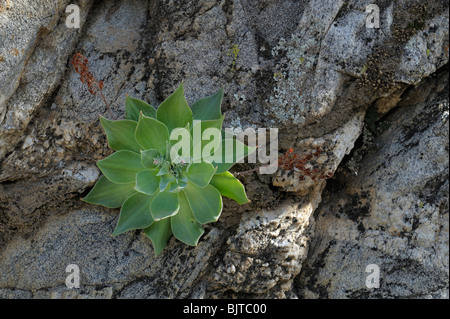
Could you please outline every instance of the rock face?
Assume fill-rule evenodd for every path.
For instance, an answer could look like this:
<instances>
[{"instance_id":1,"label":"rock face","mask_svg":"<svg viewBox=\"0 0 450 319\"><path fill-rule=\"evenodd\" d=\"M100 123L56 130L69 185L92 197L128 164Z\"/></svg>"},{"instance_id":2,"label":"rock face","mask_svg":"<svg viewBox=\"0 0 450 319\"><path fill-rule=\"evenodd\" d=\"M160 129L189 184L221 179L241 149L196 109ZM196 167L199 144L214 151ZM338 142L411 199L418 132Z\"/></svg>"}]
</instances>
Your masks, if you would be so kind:
<instances>
[{"instance_id":1,"label":"rock face","mask_svg":"<svg viewBox=\"0 0 450 319\"><path fill-rule=\"evenodd\" d=\"M448 298L448 1L380 1L380 28L366 27L368 1L271 0L173 1L164 0L66 1L44 1L31 5L29 0L0 1L0 298L197 298L226 297L309 298L374 298L417 297ZM117 221L118 211L85 204L78 199L88 192L100 175L94 163L110 154L97 114L108 115L100 97L91 95L71 66L70 58L77 51L88 57L93 75L105 83L103 91L115 118L123 118L126 93L157 106L183 81L189 104L224 87L225 126L236 130L248 128L279 128L279 155L290 149L305 161L299 167L280 167L274 175L249 174L240 175L252 204L240 206L227 200L219 223L208 225L198 247L188 247L172 238L166 250L156 258L148 238L134 231L115 238L109 237ZM67 28L65 9L70 2L80 6L80 29ZM80 271L80 289L68 289L65 283L68 264L78 264ZM380 271L379 289L366 287L367 265L377 265ZM234 172L255 168L248 164L238 164Z\"/></svg>"},{"instance_id":2,"label":"rock face","mask_svg":"<svg viewBox=\"0 0 450 319\"><path fill-rule=\"evenodd\" d=\"M302 273L295 281L302 297L339 298L385 298L394 297L425 298L448 298L449 272L448 258L449 226L448 141L448 74L437 77L426 84L433 92L434 98L414 105L408 104L401 106L385 119L391 126L371 144L371 153L364 158L357 175L346 179L337 192L331 192L334 187L330 187L316 212L314 237L310 244L311 249ZM380 270L380 287L376 289L366 289L366 266L376 264ZM403 102L416 92L412 91L405 96Z\"/></svg>"}]
</instances>

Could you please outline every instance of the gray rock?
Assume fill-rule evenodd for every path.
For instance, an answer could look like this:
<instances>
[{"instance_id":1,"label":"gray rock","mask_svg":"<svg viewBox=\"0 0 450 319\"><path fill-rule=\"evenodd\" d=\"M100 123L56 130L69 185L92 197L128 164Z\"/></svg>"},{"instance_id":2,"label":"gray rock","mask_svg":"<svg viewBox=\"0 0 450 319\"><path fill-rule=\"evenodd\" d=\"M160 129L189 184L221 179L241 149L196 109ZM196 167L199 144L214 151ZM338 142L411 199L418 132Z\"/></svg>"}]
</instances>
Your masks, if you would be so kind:
<instances>
[{"instance_id":1,"label":"gray rock","mask_svg":"<svg viewBox=\"0 0 450 319\"><path fill-rule=\"evenodd\" d=\"M242 293L268 298L286 298L287 292L291 291L291 286L295 277L301 271L301 266L307 255L309 244L309 237L308 228L311 215L320 201L321 184L309 197L305 197L301 202L294 203L289 201L281 204L276 210L264 209L242 219L234 235L227 239L226 253L212 275L213 289L215 295L222 291L233 291L234 297Z\"/></svg>"},{"instance_id":2,"label":"gray rock","mask_svg":"<svg viewBox=\"0 0 450 319\"><path fill-rule=\"evenodd\" d=\"M435 100L414 105L405 105L396 110L384 120L390 122L390 128L372 143L372 150L363 160L357 175L345 180L345 187L334 193L328 192L317 211L314 238L310 243L311 249L302 273L297 279L299 295L309 298L448 298L449 273L448 256L449 225L448 180L448 87ZM380 288L366 288L366 267L370 264L377 264L380 270ZM424 84L439 92L448 85L448 73Z\"/></svg>"},{"instance_id":3,"label":"gray rock","mask_svg":"<svg viewBox=\"0 0 450 319\"><path fill-rule=\"evenodd\" d=\"M65 25L65 20L61 16L69 1L63 1L56 4L51 1L45 1L36 6L31 6L25 1L15 1L7 12L0 17L12 23L0 23L4 26L0 30L0 54L3 58L0 64L0 79L3 84L0 89L0 159L20 141L24 139L24 131L33 117L33 113L44 105L49 97L59 84L65 70L67 59L79 37L79 33L74 29L68 29ZM82 12L88 11L92 1L83 1ZM81 14L79 22L84 23L87 14Z\"/></svg>"},{"instance_id":4,"label":"gray rock","mask_svg":"<svg viewBox=\"0 0 450 319\"><path fill-rule=\"evenodd\" d=\"M448 206L441 198L446 179L438 178L448 167L448 149L437 145L447 135L442 117L447 113L438 84L430 85L426 79L438 71L441 85L448 59L448 6L445 2L415 3L408 1L380 1L380 30L365 27L367 0L342 1L244 0L156 1L134 0L101 1L79 0L81 28L77 30L65 27L65 8L69 1L31 3L27 0L0 0L0 270L0 298L160 298L261 297L279 298L314 297L440 297L448 291L448 241ZM80 202L79 198L88 192L100 175L95 162L111 154L97 116L110 116L101 98L90 94L69 62L76 51L89 59L91 71L97 81L104 81L104 94L114 118L123 118L125 94L145 100L156 107L183 81L188 103L224 88L225 128L279 127L279 154L284 154L289 148L308 159L302 169L280 169L275 175L242 174L238 177L245 184L251 204L240 206L227 199L219 222L210 226L196 249L172 239L163 254L155 259L150 241L139 232L131 232L113 239L109 236L117 220L118 210L107 210ZM393 120L394 124L378 141L380 149L365 156L364 164L356 160L361 133L365 141L371 137L365 134L372 123L377 125L381 116L413 106L415 111ZM322 214L326 210L334 211L337 203L352 208L351 197L335 179L355 183L354 193L366 188L373 190L363 202L373 203L361 217ZM384 276L378 295L367 293L360 270L370 263L381 263ZM74 263L81 268L81 288L71 290L65 286L66 265ZM349 170L348 156L362 168L357 178L339 172ZM317 211L325 181L337 173L327 189L327 199ZM245 171L256 167L249 164L238 164L233 171ZM412 121L410 133L404 133L408 115ZM333 238L344 233L348 239Z\"/></svg>"},{"instance_id":5,"label":"gray rock","mask_svg":"<svg viewBox=\"0 0 450 319\"><path fill-rule=\"evenodd\" d=\"M11 242L2 252L0 266L2 273L0 280L0 287L5 290L4 295L19 295L30 291L35 298L83 298L87 297L158 298L173 298L183 296L209 268L210 260L220 247L223 237L219 229L211 229L203 238L201 243L195 248L189 247L179 242L173 242L162 258L156 258L149 239L141 232L131 232L116 238L110 236L117 221L117 213L92 209L88 211L80 210L58 217L50 219L37 233L34 237L27 240L20 238ZM69 289L65 284L67 276L66 267L72 264L78 265L80 272L80 288Z\"/></svg>"}]
</instances>

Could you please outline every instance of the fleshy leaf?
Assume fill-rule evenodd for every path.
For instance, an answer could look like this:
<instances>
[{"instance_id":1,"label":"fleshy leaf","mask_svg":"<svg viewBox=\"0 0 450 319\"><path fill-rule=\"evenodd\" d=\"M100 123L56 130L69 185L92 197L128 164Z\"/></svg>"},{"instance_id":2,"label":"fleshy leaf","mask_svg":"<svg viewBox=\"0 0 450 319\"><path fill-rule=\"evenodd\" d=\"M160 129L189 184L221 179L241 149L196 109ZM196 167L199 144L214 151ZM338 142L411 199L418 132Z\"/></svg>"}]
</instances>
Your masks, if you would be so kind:
<instances>
[{"instance_id":1,"label":"fleshy leaf","mask_svg":"<svg viewBox=\"0 0 450 319\"><path fill-rule=\"evenodd\" d=\"M235 139L223 139L221 142L221 162L217 161L213 156L212 164L217 168L216 174L220 174L225 172L229 170L236 163L255 151L257 147L249 147L241 142ZM244 150L238 153L237 150L238 149Z\"/></svg>"},{"instance_id":2,"label":"fleshy leaf","mask_svg":"<svg viewBox=\"0 0 450 319\"><path fill-rule=\"evenodd\" d=\"M125 232L129 230L136 229L141 229L149 227L154 221L151 215L150 210L150 204L154 197L150 196L140 193L136 193L129 197L124 203L121 209L118 222L112 236L116 236Z\"/></svg>"},{"instance_id":3,"label":"fleshy leaf","mask_svg":"<svg viewBox=\"0 0 450 319\"><path fill-rule=\"evenodd\" d=\"M138 124L136 129L135 136L136 142L140 145L143 150L147 150L152 149L157 150L163 154L167 153L166 152L166 145L169 140L169 132L166 126L161 122L153 118L145 116L141 113Z\"/></svg>"},{"instance_id":4,"label":"fleshy leaf","mask_svg":"<svg viewBox=\"0 0 450 319\"><path fill-rule=\"evenodd\" d=\"M139 119L140 112L149 117L156 118L156 109L147 103L141 100L133 98L127 95L125 102L126 114L125 118L131 120L136 121L136 123Z\"/></svg>"},{"instance_id":5,"label":"fleshy leaf","mask_svg":"<svg viewBox=\"0 0 450 319\"><path fill-rule=\"evenodd\" d=\"M170 193L168 187L166 190L157 194L152 202L150 206L150 210L154 220L160 220L174 215L179 211L180 205L178 199L177 193Z\"/></svg>"},{"instance_id":6,"label":"fleshy leaf","mask_svg":"<svg viewBox=\"0 0 450 319\"><path fill-rule=\"evenodd\" d=\"M140 171L144 169L141 162L141 157L139 154L129 151L121 150L114 153L108 157L104 159L97 162L97 165L102 172L111 182L119 184L125 184L135 182L135 178L138 171Z\"/></svg>"},{"instance_id":7,"label":"fleshy leaf","mask_svg":"<svg viewBox=\"0 0 450 319\"><path fill-rule=\"evenodd\" d=\"M162 122L166 125L170 133L173 129L180 128L184 128L188 123L192 123L192 112L184 96L183 83L181 83L177 89L165 100L160 105L157 110L157 119Z\"/></svg>"},{"instance_id":8,"label":"fleshy leaf","mask_svg":"<svg viewBox=\"0 0 450 319\"><path fill-rule=\"evenodd\" d=\"M127 198L136 192L134 189L134 183L126 184L116 184L108 180L105 176L101 176L93 188L86 197L82 198L82 200L88 203L102 205L109 208L115 208L120 207Z\"/></svg>"},{"instance_id":9,"label":"fleshy leaf","mask_svg":"<svg viewBox=\"0 0 450 319\"><path fill-rule=\"evenodd\" d=\"M192 142L192 149L191 153L194 162L199 161L203 156L205 160L209 160L210 156L202 153L206 145L208 145L208 148L213 150L219 146L222 139L222 135L221 130L224 118L222 115L219 119L212 120L198 121L194 121L191 133L193 137ZM206 134L208 129L217 129L216 136L206 136L211 134ZM205 132L205 140L204 141L203 136Z\"/></svg>"},{"instance_id":10,"label":"fleshy leaf","mask_svg":"<svg viewBox=\"0 0 450 319\"><path fill-rule=\"evenodd\" d=\"M214 187L211 184L204 188L198 188L194 183L189 182L187 187L182 190L186 196L187 200L195 218L200 224L204 224L217 221L221 213L222 209L222 198L219 191Z\"/></svg>"},{"instance_id":11,"label":"fleshy leaf","mask_svg":"<svg viewBox=\"0 0 450 319\"><path fill-rule=\"evenodd\" d=\"M162 174L159 184L159 191L162 192L167 188L170 183L175 182L175 178L173 175L169 174L164 174L163 176Z\"/></svg>"},{"instance_id":12,"label":"fleshy leaf","mask_svg":"<svg viewBox=\"0 0 450 319\"><path fill-rule=\"evenodd\" d=\"M107 137L108 143L111 148L115 150L127 150L139 153L140 147L135 140L135 133L137 122L130 120L109 120L101 116L100 115L100 120Z\"/></svg>"},{"instance_id":13,"label":"fleshy leaf","mask_svg":"<svg viewBox=\"0 0 450 319\"><path fill-rule=\"evenodd\" d=\"M177 239L189 245L196 246L200 237L201 237L204 231L200 224L196 220L193 214L186 197L183 192L179 192L178 195L180 205L180 209L178 213L170 218L171 222L171 226L172 232Z\"/></svg>"},{"instance_id":14,"label":"fleshy leaf","mask_svg":"<svg viewBox=\"0 0 450 319\"><path fill-rule=\"evenodd\" d=\"M176 193L178 192L187 186L187 182L183 181L178 179L177 182L172 182L170 186L169 191L172 193Z\"/></svg>"},{"instance_id":15,"label":"fleshy leaf","mask_svg":"<svg viewBox=\"0 0 450 319\"><path fill-rule=\"evenodd\" d=\"M141 151L141 160L142 164L145 168L149 168L152 169L157 167L154 161L157 157L161 156L161 154L158 150L150 149L149 150Z\"/></svg>"},{"instance_id":16,"label":"fleshy leaf","mask_svg":"<svg viewBox=\"0 0 450 319\"><path fill-rule=\"evenodd\" d=\"M217 174L212 177L210 184L217 188L221 195L225 196L234 200L239 204L244 204L249 202L249 201L246 195L244 186L242 185L240 181L229 172L226 172L221 174Z\"/></svg>"},{"instance_id":17,"label":"fleshy leaf","mask_svg":"<svg viewBox=\"0 0 450 319\"><path fill-rule=\"evenodd\" d=\"M137 173L136 178L135 190L142 193L149 195L153 195L156 191L159 191L159 187L160 177L156 176L157 170L144 170L146 171L141 171Z\"/></svg>"},{"instance_id":18,"label":"fleshy leaf","mask_svg":"<svg viewBox=\"0 0 450 319\"><path fill-rule=\"evenodd\" d=\"M216 171L216 169L212 164L205 162L201 162L203 163L192 163L189 167L188 171L184 174L188 179L199 187L202 188L206 187L210 182L211 179Z\"/></svg>"},{"instance_id":19,"label":"fleshy leaf","mask_svg":"<svg viewBox=\"0 0 450 319\"><path fill-rule=\"evenodd\" d=\"M192 104L193 119L204 120L213 120L218 119L222 116L221 113L221 106L223 95L223 88L215 94L198 100Z\"/></svg>"},{"instance_id":20,"label":"fleshy leaf","mask_svg":"<svg viewBox=\"0 0 450 319\"><path fill-rule=\"evenodd\" d=\"M169 190L169 192L174 193L178 191L179 189L179 187L177 183L175 182L173 183L171 183Z\"/></svg>"},{"instance_id":21,"label":"fleshy leaf","mask_svg":"<svg viewBox=\"0 0 450 319\"><path fill-rule=\"evenodd\" d=\"M178 156L185 157L190 157L190 151L192 147L192 137L188 128L177 128L172 131L170 135L170 142L172 146L170 149L170 157L172 161Z\"/></svg>"},{"instance_id":22,"label":"fleshy leaf","mask_svg":"<svg viewBox=\"0 0 450 319\"><path fill-rule=\"evenodd\" d=\"M169 166L170 165L164 164L159 170L157 174L157 176L162 176L168 174L170 169Z\"/></svg>"},{"instance_id":23,"label":"fleshy leaf","mask_svg":"<svg viewBox=\"0 0 450 319\"><path fill-rule=\"evenodd\" d=\"M170 225L170 219L166 218L155 222L149 227L144 230L145 235L150 238L153 244L156 257L160 254L166 246L168 241L171 237L172 233Z\"/></svg>"},{"instance_id":24,"label":"fleshy leaf","mask_svg":"<svg viewBox=\"0 0 450 319\"><path fill-rule=\"evenodd\" d=\"M114 121L101 117L101 123L107 136L109 146L117 152L97 163L103 175L83 201L114 208L122 206L117 225L112 236L134 229L142 229L153 243L156 256L162 252L172 234L178 239L189 245L195 246L204 232L202 224L217 221L223 209L222 196L226 196L241 204L249 202L243 185L227 170L255 150L236 140L233 135L222 130L223 118L221 111L221 104L223 97L223 90L195 102L190 108L185 98L183 83L156 109L144 101L126 96L126 120ZM242 151L237 155L237 149Z\"/></svg>"}]
</instances>

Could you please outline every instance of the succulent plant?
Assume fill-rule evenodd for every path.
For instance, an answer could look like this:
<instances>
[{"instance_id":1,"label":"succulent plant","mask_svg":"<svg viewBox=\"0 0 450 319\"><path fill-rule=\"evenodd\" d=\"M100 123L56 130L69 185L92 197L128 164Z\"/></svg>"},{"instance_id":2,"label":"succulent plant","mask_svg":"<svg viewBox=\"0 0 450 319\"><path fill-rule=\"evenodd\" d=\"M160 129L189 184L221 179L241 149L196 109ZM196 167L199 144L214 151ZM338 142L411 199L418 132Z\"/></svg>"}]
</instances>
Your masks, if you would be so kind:
<instances>
[{"instance_id":1,"label":"succulent plant","mask_svg":"<svg viewBox=\"0 0 450 319\"><path fill-rule=\"evenodd\" d=\"M116 236L133 229L141 229L152 241L156 255L160 254L173 234L177 239L189 245L196 246L204 231L201 225L217 221L222 211L222 196L228 197L243 205L248 202L244 187L228 170L238 161L242 159L254 150L238 141L226 131L221 129L224 118L221 113L222 90L211 96L196 101L190 108L184 96L182 83L166 100L161 103L157 110L145 102L127 96L125 120L111 120L100 117L110 147L117 152L96 163L103 174L88 195L82 199L86 202L113 208L121 207L118 223L111 236Z\"/></svg>"}]
</instances>

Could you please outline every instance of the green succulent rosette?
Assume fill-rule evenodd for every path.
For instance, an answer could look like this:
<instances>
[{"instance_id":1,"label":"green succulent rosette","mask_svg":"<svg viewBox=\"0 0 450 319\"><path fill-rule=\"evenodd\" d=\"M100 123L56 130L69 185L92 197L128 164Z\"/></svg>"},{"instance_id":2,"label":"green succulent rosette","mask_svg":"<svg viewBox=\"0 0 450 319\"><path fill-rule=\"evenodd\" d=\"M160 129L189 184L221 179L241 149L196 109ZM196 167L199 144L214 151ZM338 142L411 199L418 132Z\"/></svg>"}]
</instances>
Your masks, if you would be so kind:
<instances>
[{"instance_id":1,"label":"green succulent rosette","mask_svg":"<svg viewBox=\"0 0 450 319\"><path fill-rule=\"evenodd\" d=\"M222 90L211 96L198 100L190 108L184 96L183 83L156 109L143 101L126 96L126 114L124 120L111 120L101 117L101 123L107 137L109 147L117 152L96 163L103 174L83 201L112 208L121 208L117 225L112 235L116 236L133 229L141 229L152 241L156 255L161 253L172 235L186 244L196 246L204 231L202 225L217 221L222 211L222 195L231 198L241 205L249 202L242 184L228 170L237 162L255 150L238 141L231 135L222 130L223 117L221 112ZM200 137L210 136L210 139L198 139Z\"/></svg>"}]
</instances>

